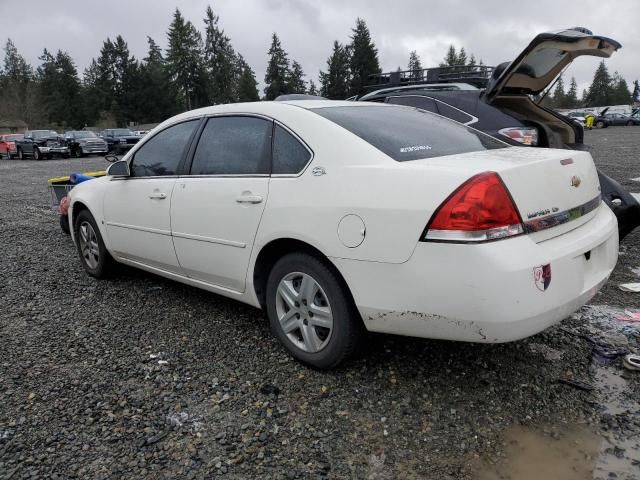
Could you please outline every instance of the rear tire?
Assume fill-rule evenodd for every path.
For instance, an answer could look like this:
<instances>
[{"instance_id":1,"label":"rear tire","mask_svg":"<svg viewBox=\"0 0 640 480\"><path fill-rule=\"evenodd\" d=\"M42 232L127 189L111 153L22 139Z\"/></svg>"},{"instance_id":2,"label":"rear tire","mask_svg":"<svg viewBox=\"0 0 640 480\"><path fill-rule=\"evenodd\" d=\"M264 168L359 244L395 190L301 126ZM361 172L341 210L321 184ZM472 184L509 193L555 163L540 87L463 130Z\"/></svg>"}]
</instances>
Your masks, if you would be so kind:
<instances>
[{"instance_id":1,"label":"rear tire","mask_svg":"<svg viewBox=\"0 0 640 480\"><path fill-rule=\"evenodd\" d=\"M95 220L88 210L84 210L79 213L77 218L74 223L74 231L77 249L83 267L88 274L96 278L106 278L113 269L115 262L107 250Z\"/></svg>"},{"instance_id":2,"label":"rear tire","mask_svg":"<svg viewBox=\"0 0 640 480\"><path fill-rule=\"evenodd\" d=\"M266 308L272 332L290 354L301 362L318 369L332 369L351 356L357 349L365 334L359 315L343 282L334 271L318 258L305 253L291 253L278 260L270 272L266 287Z\"/></svg>"},{"instance_id":3,"label":"rear tire","mask_svg":"<svg viewBox=\"0 0 640 480\"><path fill-rule=\"evenodd\" d=\"M76 158L82 158L84 155L81 148L79 147L77 147L74 151L74 155L72 155Z\"/></svg>"}]
</instances>

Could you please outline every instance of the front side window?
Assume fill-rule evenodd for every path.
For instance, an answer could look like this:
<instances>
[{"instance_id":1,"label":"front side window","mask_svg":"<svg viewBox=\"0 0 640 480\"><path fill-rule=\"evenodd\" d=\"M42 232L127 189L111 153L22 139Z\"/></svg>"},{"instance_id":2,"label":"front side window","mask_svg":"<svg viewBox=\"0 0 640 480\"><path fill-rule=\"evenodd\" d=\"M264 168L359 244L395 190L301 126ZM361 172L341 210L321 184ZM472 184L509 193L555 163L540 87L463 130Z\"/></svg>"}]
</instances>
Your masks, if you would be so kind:
<instances>
[{"instance_id":1,"label":"front side window","mask_svg":"<svg viewBox=\"0 0 640 480\"><path fill-rule=\"evenodd\" d=\"M272 174L296 174L302 171L312 156L307 148L290 133L285 129L276 124L274 132L273 147L273 155Z\"/></svg>"},{"instance_id":2,"label":"front side window","mask_svg":"<svg viewBox=\"0 0 640 480\"><path fill-rule=\"evenodd\" d=\"M196 119L178 124L163 130L149 140L136 152L131 165L132 176L136 177L176 175L178 166L188 144L194 130L200 121Z\"/></svg>"},{"instance_id":3,"label":"front side window","mask_svg":"<svg viewBox=\"0 0 640 480\"><path fill-rule=\"evenodd\" d=\"M248 116L223 116L209 118L200 138L194 156L191 168L190 175L245 175L268 174L270 167L270 154L272 122L265 119Z\"/></svg>"},{"instance_id":4,"label":"front side window","mask_svg":"<svg viewBox=\"0 0 640 480\"><path fill-rule=\"evenodd\" d=\"M396 161L404 161L445 156L508 147L508 145L483 133L441 117L415 108L386 105L364 105L344 107L322 107L311 110L335 123L361 138Z\"/></svg>"}]
</instances>

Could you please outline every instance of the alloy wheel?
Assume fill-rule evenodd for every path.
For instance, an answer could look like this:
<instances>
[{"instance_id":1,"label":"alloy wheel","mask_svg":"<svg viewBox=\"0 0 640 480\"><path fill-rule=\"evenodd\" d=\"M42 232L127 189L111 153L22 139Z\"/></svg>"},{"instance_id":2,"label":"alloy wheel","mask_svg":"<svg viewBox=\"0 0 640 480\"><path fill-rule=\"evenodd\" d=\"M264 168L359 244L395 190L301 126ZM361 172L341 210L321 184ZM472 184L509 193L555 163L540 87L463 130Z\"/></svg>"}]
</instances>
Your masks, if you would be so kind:
<instances>
[{"instance_id":1,"label":"alloy wheel","mask_svg":"<svg viewBox=\"0 0 640 480\"><path fill-rule=\"evenodd\" d=\"M91 224L85 220L80 225L79 230L79 238L81 255L89 268L93 270L97 268L100 260L100 253L97 236Z\"/></svg>"},{"instance_id":2,"label":"alloy wheel","mask_svg":"<svg viewBox=\"0 0 640 480\"><path fill-rule=\"evenodd\" d=\"M314 278L307 274L299 272L288 273L280 282L276 292L276 312L281 328L289 340L297 347L305 352L314 353L321 351L329 342L333 329L333 316L328 297L320 285Z\"/></svg>"}]
</instances>

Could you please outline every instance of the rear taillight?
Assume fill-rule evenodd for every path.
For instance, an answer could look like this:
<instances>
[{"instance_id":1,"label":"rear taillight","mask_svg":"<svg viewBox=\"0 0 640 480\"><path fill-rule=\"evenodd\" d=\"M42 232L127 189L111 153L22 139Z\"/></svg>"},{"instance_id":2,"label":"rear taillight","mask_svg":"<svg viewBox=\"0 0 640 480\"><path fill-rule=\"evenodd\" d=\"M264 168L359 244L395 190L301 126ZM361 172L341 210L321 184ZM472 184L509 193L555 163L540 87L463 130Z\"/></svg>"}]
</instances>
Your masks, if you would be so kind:
<instances>
[{"instance_id":1,"label":"rear taillight","mask_svg":"<svg viewBox=\"0 0 640 480\"><path fill-rule=\"evenodd\" d=\"M518 142L524 145L534 146L538 146L538 132L536 128L532 127L513 127L509 128L505 128L501 129L498 133L502 135Z\"/></svg>"},{"instance_id":2,"label":"rear taillight","mask_svg":"<svg viewBox=\"0 0 640 480\"><path fill-rule=\"evenodd\" d=\"M422 241L479 242L496 240L521 234L525 231L519 213L506 187L496 172L484 172L469 179L463 184L446 200L437 209L428 224L423 235Z\"/></svg>"}]
</instances>

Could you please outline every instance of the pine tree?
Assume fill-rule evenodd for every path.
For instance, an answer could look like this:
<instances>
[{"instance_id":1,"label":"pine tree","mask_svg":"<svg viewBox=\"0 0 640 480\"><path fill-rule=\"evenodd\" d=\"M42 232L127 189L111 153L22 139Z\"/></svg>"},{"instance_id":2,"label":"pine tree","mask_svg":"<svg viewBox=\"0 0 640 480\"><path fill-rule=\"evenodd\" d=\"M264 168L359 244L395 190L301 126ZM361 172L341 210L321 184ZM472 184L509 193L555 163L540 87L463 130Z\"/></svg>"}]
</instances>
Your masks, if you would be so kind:
<instances>
[{"instance_id":1,"label":"pine tree","mask_svg":"<svg viewBox=\"0 0 640 480\"><path fill-rule=\"evenodd\" d=\"M628 85L625 79L616 71L612 77L611 88L611 103L615 105L630 105L632 102L632 96L629 90Z\"/></svg>"},{"instance_id":2,"label":"pine tree","mask_svg":"<svg viewBox=\"0 0 640 480\"><path fill-rule=\"evenodd\" d=\"M320 71L320 92L321 96L331 99L344 99L348 97L349 93L349 64L350 60L346 48L337 41L334 41L332 54L327 60L327 73Z\"/></svg>"},{"instance_id":3,"label":"pine tree","mask_svg":"<svg viewBox=\"0 0 640 480\"><path fill-rule=\"evenodd\" d=\"M306 92L310 95L318 95L319 93L316 86L314 81L312 80L314 79L310 79L309 82L308 92Z\"/></svg>"},{"instance_id":4,"label":"pine tree","mask_svg":"<svg viewBox=\"0 0 640 480\"><path fill-rule=\"evenodd\" d=\"M411 79L416 80L420 79L422 76L422 67L420 58L415 50L410 52L408 65L408 69L411 73L409 75Z\"/></svg>"},{"instance_id":5,"label":"pine tree","mask_svg":"<svg viewBox=\"0 0 640 480\"><path fill-rule=\"evenodd\" d=\"M245 61L242 55L238 55L237 61L238 67L237 66L238 75L237 88L235 96L237 101L242 102L260 101L257 84L254 72Z\"/></svg>"},{"instance_id":6,"label":"pine tree","mask_svg":"<svg viewBox=\"0 0 640 480\"><path fill-rule=\"evenodd\" d=\"M45 113L39 97L39 91L32 68L20 54L12 40L8 39L4 49L5 53L3 74L0 78L0 114L1 118L25 120L29 125L45 121Z\"/></svg>"},{"instance_id":7,"label":"pine tree","mask_svg":"<svg viewBox=\"0 0 640 480\"><path fill-rule=\"evenodd\" d=\"M442 67L449 66L453 66L457 65L458 59L458 55L457 53L454 45L450 45L448 49L447 53L443 60L443 62L439 65Z\"/></svg>"},{"instance_id":8,"label":"pine tree","mask_svg":"<svg viewBox=\"0 0 640 480\"><path fill-rule=\"evenodd\" d=\"M59 50L54 57L46 48L40 58L42 63L37 70L37 74L39 85L40 96L47 114L48 123L57 125L61 127L80 127L84 124L83 105L81 95L81 86L76 67L70 55Z\"/></svg>"},{"instance_id":9,"label":"pine tree","mask_svg":"<svg viewBox=\"0 0 640 480\"><path fill-rule=\"evenodd\" d=\"M588 106L595 107L611 105L611 79L604 61L603 59L597 68L591 85L589 88L587 96Z\"/></svg>"},{"instance_id":10,"label":"pine tree","mask_svg":"<svg viewBox=\"0 0 640 480\"><path fill-rule=\"evenodd\" d=\"M464 48L463 46L460 50L456 60L456 65L460 66L464 66L467 65L467 56Z\"/></svg>"},{"instance_id":11,"label":"pine tree","mask_svg":"<svg viewBox=\"0 0 640 480\"><path fill-rule=\"evenodd\" d=\"M289 81L290 73L289 62L287 54L282 47L279 39L276 33L273 33L271 46L268 52L269 57L268 64L264 80L266 85L264 91L266 100L273 100L278 96L290 93L289 87L290 87Z\"/></svg>"},{"instance_id":12,"label":"pine tree","mask_svg":"<svg viewBox=\"0 0 640 480\"><path fill-rule=\"evenodd\" d=\"M178 9L176 9L168 33L168 47L166 55L167 70L171 80L177 87L180 102L183 108L188 110L202 106L207 103L207 84L206 73L203 66L204 62L202 51L202 37L190 21L186 21Z\"/></svg>"},{"instance_id":13,"label":"pine tree","mask_svg":"<svg viewBox=\"0 0 640 480\"><path fill-rule=\"evenodd\" d=\"M380 69L377 49L372 41L370 32L364 20L358 17L355 28L352 31L351 42L347 48L350 58L350 75L351 73L349 92L349 96L360 95L365 92L365 87L368 83L370 75L379 74Z\"/></svg>"},{"instance_id":14,"label":"pine tree","mask_svg":"<svg viewBox=\"0 0 640 480\"><path fill-rule=\"evenodd\" d=\"M297 61L293 61L291 67L290 74L288 82L288 92L296 94L302 94L306 93L306 84L304 80L304 73L301 66Z\"/></svg>"},{"instance_id":15,"label":"pine tree","mask_svg":"<svg viewBox=\"0 0 640 480\"><path fill-rule=\"evenodd\" d=\"M570 86L565 98L566 106L565 108L577 108L579 105L577 90L578 86L574 76L572 77L570 82Z\"/></svg>"},{"instance_id":16,"label":"pine tree","mask_svg":"<svg viewBox=\"0 0 640 480\"><path fill-rule=\"evenodd\" d=\"M139 76L140 81L135 92L137 96L137 109L134 120L143 123L159 122L171 116L179 111L178 105L177 92L166 70L166 63L161 49L151 37L147 37L148 45L148 53L140 65Z\"/></svg>"},{"instance_id":17,"label":"pine tree","mask_svg":"<svg viewBox=\"0 0 640 480\"><path fill-rule=\"evenodd\" d=\"M562 108L560 109L566 108L566 96L563 78L560 76L557 81L551 101L551 105L555 108Z\"/></svg>"},{"instance_id":18,"label":"pine tree","mask_svg":"<svg viewBox=\"0 0 640 480\"><path fill-rule=\"evenodd\" d=\"M634 88L632 94L632 102L637 105L640 101L640 84L639 80L635 80L634 83Z\"/></svg>"},{"instance_id":19,"label":"pine tree","mask_svg":"<svg viewBox=\"0 0 640 480\"><path fill-rule=\"evenodd\" d=\"M471 56L469 60L467 65L471 67L475 67L476 65L476 60L474 54L471 54Z\"/></svg>"},{"instance_id":20,"label":"pine tree","mask_svg":"<svg viewBox=\"0 0 640 480\"><path fill-rule=\"evenodd\" d=\"M215 15L211 7L207 6L206 15L204 20L205 26L204 58L210 82L210 100L213 104L230 103L234 101L234 94L236 75L236 55L229 39L218 25L219 17Z\"/></svg>"}]
</instances>

